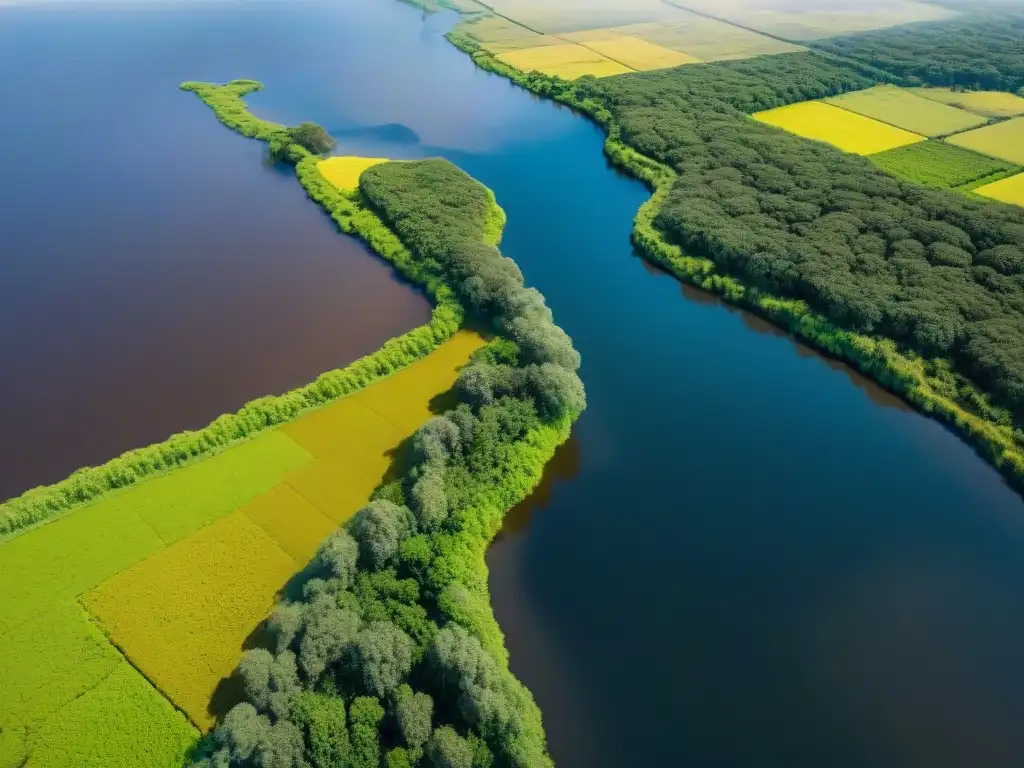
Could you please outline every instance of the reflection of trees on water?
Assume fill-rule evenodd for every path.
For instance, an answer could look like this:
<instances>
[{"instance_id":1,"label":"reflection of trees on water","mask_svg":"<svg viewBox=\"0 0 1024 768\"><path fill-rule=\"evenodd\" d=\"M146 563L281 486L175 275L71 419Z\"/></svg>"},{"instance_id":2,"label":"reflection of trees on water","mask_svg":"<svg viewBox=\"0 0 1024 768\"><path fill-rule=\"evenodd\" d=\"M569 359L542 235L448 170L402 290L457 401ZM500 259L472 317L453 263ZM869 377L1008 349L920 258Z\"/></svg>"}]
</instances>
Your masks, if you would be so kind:
<instances>
[{"instance_id":1,"label":"reflection of trees on water","mask_svg":"<svg viewBox=\"0 0 1024 768\"><path fill-rule=\"evenodd\" d=\"M546 465L543 477L539 485L523 502L509 510L505 517L502 528L497 537L500 538L518 533L527 529L534 512L547 506L550 502L553 489L558 483L575 478L579 472L581 460L580 442L572 436L568 441L557 449L551 461Z\"/></svg>"}]
</instances>

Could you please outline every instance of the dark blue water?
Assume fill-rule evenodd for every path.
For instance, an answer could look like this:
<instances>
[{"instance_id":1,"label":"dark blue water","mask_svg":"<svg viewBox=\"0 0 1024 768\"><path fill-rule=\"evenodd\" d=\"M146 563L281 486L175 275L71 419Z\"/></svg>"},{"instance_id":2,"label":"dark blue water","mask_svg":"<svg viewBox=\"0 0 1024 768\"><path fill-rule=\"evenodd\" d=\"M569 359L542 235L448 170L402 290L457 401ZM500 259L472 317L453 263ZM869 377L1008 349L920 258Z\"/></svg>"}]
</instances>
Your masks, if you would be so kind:
<instances>
[{"instance_id":1,"label":"dark blue water","mask_svg":"<svg viewBox=\"0 0 1024 768\"><path fill-rule=\"evenodd\" d=\"M1024 504L965 444L843 367L820 357L761 323L650 269L631 253L628 239L633 213L646 198L644 187L609 170L600 153L602 137L590 123L478 70L441 37L451 17L429 17L393 0L269 1L257 4L126 7L71 12L13 9L0 19L0 88L19 90L3 76L13 60L5 36L12 18L45 41L47 29L62 29L68 46L86 33L112 71L130 61L143 90L172 88L179 79L259 78L268 89L251 100L258 113L283 121L316 120L342 138L341 152L404 158L443 154L494 189L510 218L503 247L543 293L582 354L590 407L532 502L515 511L489 558L495 609L511 650L513 670L530 686L544 712L551 750L559 766L873 766L1020 766L1024 759ZM151 131L119 136L140 159L169 151L211 165L233 152L259 167L255 146L218 127L205 109L182 96L181 125L153 124ZM189 188L185 181L164 193L163 227L192 230L203 207L237 191L240 178L216 165ZM83 158L90 140L52 135L49 144L102 193L109 182ZM109 124L110 100L50 104L57 122ZM0 183L21 216L60 218L39 195L11 195L8 175ZM100 280L122 272L126 254L93 253L90 267ZM75 391L62 354L52 356L53 393ZM276 188L289 180L258 168L250 184ZM194 262L218 252L198 231ZM280 217L315 228L303 209L288 207ZM175 337L185 351L205 340L184 330ZM289 271L297 293L324 289ZM285 352L276 345L262 349L268 368ZM88 303L106 318L120 305ZM325 330L330 339L348 332L346 325ZM168 267L183 291L192 283ZM37 61L55 79L62 70ZM114 364L98 354L96 368Z\"/></svg>"}]
</instances>

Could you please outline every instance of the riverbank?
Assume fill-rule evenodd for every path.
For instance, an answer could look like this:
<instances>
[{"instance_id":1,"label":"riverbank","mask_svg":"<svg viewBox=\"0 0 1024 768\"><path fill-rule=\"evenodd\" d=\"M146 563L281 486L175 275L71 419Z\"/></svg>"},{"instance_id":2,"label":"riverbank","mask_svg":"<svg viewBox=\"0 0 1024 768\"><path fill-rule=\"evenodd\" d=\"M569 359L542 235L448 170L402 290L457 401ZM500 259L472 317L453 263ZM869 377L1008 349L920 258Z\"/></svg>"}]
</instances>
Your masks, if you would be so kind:
<instances>
[{"instance_id":1,"label":"riverbank","mask_svg":"<svg viewBox=\"0 0 1024 768\"><path fill-rule=\"evenodd\" d=\"M617 167L647 184L653 195L636 214L632 239L641 255L691 285L714 294L768 320L812 345L819 351L849 364L919 410L947 425L1004 475L1018 491L1024 490L1024 452L1021 448L1022 432L1004 410L990 406L990 398L976 386L950 373L946 361L923 359L886 338L866 335L843 329L810 309L805 302L777 297L748 285L734 277L721 274L712 260L688 254L681 247L668 241L653 224L677 175L671 168L634 150L623 141L622 129L608 109L592 99L580 99L572 84L536 73L525 74L503 63L456 28L446 36L453 45L470 56L477 66L506 78L537 95L562 103L589 117L607 133L604 148L607 158ZM978 410L970 411L954 399L970 401Z\"/></svg>"}]
</instances>

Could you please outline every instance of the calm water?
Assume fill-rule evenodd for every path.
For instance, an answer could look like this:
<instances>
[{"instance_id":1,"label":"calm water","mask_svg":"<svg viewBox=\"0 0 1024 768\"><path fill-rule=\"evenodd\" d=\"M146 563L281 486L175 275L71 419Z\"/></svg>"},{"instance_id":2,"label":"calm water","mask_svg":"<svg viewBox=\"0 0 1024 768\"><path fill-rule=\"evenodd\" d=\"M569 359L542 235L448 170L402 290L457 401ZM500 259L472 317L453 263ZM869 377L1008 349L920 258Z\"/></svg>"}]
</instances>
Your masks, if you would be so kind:
<instances>
[{"instance_id":1,"label":"calm water","mask_svg":"<svg viewBox=\"0 0 1024 768\"><path fill-rule=\"evenodd\" d=\"M7 267L18 287L3 282L4 393L13 417L28 419L17 441L4 430L4 468L49 477L67 469L54 455L56 428L34 411L116 422L132 407L133 430L162 433L236 405L246 396L308 378L357 335L369 344L368 317L408 328L424 312L367 257L331 231L286 177L261 167L258 147L220 129L202 107L172 89L181 78L256 77L269 89L252 100L257 112L283 121L318 120L340 137L345 152L410 157L443 154L492 187L509 215L504 250L544 294L582 353L590 407L538 493L512 516L489 556L496 613L507 635L514 670L533 690L544 712L553 757L562 768L648 765L881 767L1020 766L1024 754L1024 504L964 444L836 363L826 361L760 322L647 267L631 253L627 234L645 189L604 166L600 133L584 120L479 71L440 37L452 18L429 17L392 0L268 1L250 4L7 10L0 18L0 104L16 116L0 132L39 147L46 162L17 158L1 180ZM104 72L125 78L129 95L87 84ZM89 431L71 446L79 462L100 449ZM6 73L22 68L35 74L13 83ZM223 378L245 391L216 393ZM294 317L323 302L322 317Z\"/></svg>"}]
</instances>

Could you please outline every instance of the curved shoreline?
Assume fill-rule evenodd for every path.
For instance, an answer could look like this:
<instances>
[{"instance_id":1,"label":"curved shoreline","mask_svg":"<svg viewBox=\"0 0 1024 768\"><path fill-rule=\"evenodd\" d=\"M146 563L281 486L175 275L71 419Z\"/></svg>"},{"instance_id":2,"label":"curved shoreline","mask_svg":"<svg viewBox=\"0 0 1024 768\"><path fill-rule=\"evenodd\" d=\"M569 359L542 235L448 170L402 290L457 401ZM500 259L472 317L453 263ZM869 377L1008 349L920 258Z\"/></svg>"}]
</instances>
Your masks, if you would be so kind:
<instances>
[{"instance_id":1,"label":"curved shoreline","mask_svg":"<svg viewBox=\"0 0 1024 768\"><path fill-rule=\"evenodd\" d=\"M680 246L666 241L653 223L675 177L674 170L634 150L621 140L621 132L612 115L599 102L578 100L572 88L566 89L564 81L536 73L528 75L505 64L455 28L446 35L452 45L470 56L477 67L508 79L531 93L561 103L588 117L605 131L604 154L614 166L645 183L653 195L636 213L631 241L643 257L670 272L683 282L716 295L735 306L754 313L808 343L818 351L851 366L922 413L938 420L974 448L976 453L996 468L1018 492L1024 493L1024 452L1014 439L1014 429L971 412L939 393L924 374L925 359L905 354L893 340L843 330L799 300L788 299L761 292L731 276L720 274L711 259L687 255ZM984 401L985 395L974 386L975 393Z\"/></svg>"}]
</instances>

